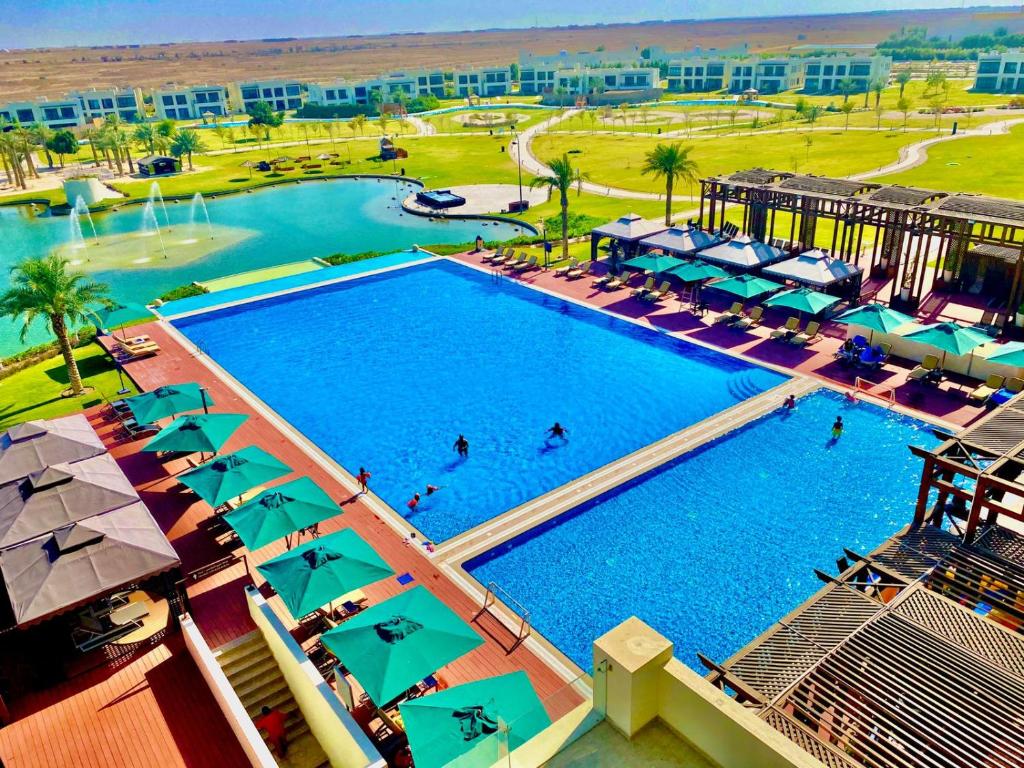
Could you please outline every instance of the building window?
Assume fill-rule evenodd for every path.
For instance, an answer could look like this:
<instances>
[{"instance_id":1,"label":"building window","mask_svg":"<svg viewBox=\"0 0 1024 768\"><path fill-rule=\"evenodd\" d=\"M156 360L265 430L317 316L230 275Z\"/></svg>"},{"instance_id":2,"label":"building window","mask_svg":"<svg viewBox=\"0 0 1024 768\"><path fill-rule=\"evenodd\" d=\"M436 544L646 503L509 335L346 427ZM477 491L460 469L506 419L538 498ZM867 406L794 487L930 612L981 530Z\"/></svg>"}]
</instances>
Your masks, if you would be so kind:
<instances>
[{"instance_id":1,"label":"building window","mask_svg":"<svg viewBox=\"0 0 1024 768\"><path fill-rule=\"evenodd\" d=\"M68 119L72 119L76 117L75 108L66 106L60 109L60 114L62 118Z\"/></svg>"},{"instance_id":2,"label":"building window","mask_svg":"<svg viewBox=\"0 0 1024 768\"><path fill-rule=\"evenodd\" d=\"M172 95L165 95L161 98L163 105L168 106L173 105L174 100Z\"/></svg>"},{"instance_id":3,"label":"building window","mask_svg":"<svg viewBox=\"0 0 1024 768\"><path fill-rule=\"evenodd\" d=\"M258 88L244 88L241 90L242 98L245 100L254 100L259 98L260 94Z\"/></svg>"},{"instance_id":4,"label":"building window","mask_svg":"<svg viewBox=\"0 0 1024 768\"><path fill-rule=\"evenodd\" d=\"M297 84L286 85L286 94L289 96L300 96L300 86Z\"/></svg>"},{"instance_id":5,"label":"building window","mask_svg":"<svg viewBox=\"0 0 1024 768\"><path fill-rule=\"evenodd\" d=\"M187 105L187 99L184 94L180 94L176 96L176 103L179 105ZM123 106L132 106L130 105L120 105Z\"/></svg>"}]
</instances>

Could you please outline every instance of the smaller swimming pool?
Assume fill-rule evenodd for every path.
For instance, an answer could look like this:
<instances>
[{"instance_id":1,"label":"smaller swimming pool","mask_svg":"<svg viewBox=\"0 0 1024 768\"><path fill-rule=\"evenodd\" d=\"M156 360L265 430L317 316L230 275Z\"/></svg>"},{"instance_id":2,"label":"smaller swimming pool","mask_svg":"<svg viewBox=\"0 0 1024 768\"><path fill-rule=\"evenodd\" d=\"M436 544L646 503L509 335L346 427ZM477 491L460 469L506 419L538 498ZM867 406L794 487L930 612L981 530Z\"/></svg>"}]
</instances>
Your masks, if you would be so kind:
<instances>
[{"instance_id":1,"label":"smaller swimming pool","mask_svg":"<svg viewBox=\"0 0 1024 768\"><path fill-rule=\"evenodd\" d=\"M695 655L698 650L716 661L725 660L820 587L812 568L833 572L843 547L868 552L911 519L921 462L906 449L910 443L932 447L937 441L927 424L863 402L852 406L836 393L822 389L799 400L794 413L768 415L466 563L464 568L483 584L494 581L530 610L532 625L584 670L591 670L591 641L631 616L637 616L673 641L677 658L701 671ZM842 414L847 427L838 442L829 438L835 415Z\"/></svg>"}]
</instances>

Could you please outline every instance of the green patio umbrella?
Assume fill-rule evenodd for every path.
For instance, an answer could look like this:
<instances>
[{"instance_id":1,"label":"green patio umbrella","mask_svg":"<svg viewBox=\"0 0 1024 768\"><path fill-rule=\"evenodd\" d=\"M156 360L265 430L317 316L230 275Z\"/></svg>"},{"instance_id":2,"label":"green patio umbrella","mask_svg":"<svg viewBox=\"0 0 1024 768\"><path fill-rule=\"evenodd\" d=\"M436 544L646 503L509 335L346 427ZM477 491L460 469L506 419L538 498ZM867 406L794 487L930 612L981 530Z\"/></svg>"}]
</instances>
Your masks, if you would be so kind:
<instances>
[{"instance_id":1,"label":"green patio umbrella","mask_svg":"<svg viewBox=\"0 0 1024 768\"><path fill-rule=\"evenodd\" d=\"M242 414L191 414L179 417L159 432L142 450L146 452L167 451L193 453L216 453L249 416Z\"/></svg>"},{"instance_id":2,"label":"green patio umbrella","mask_svg":"<svg viewBox=\"0 0 1024 768\"><path fill-rule=\"evenodd\" d=\"M91 312L97 318L97 326L100 331L107 330L120 326L124 337L123 327L126 323L137 320L154 318L151 312L145 305L134 303L115 303L117 304L106 305Z\"/></svg>"},{"instance_id":3,"label":"green patio umbrella","mask_svg":"<svg viewBox=\"0 0 1024 768\"><path fill-rule=\"evenodd\" d=\"M224 516L225 521L234 529L247 548L253 551L281 538L290 537L290 534L340 514L340 507L309 477L301 477L270 489Z\"/></svg>"},{"instance_id":4,"label":"green patio umbrella","mask_svg":"<svg viewBox=\"0 0 1024 768\"><path fill-rule=\"evenodd\" d=\"M716 279L729 277L729 273L725 270L714 265L702 262L686 262L668 270L670 274L674 275L684 282L696 282L711 279Z\"/></svg>"},{"instance_id":5,"label":"green patio umbrella","mask_svg":"<svg viewBox=\"0 0 1024 768\"><path fill-rule=\"evenodd\" d=\"M726 292L744 299L749 299L778 290L784 286L766 279L747 274L743 274L711 283L710 287Z\"/></svg>"},{"instance_id":6,"label":"green patio umbrella","mask_svg":"<svg viewBox=\"0 0 1024 768\"><path fill-rule=\"evenodd\" d=\"M839 302L840 298L807 288L797 288L773 295L764 302L765 307L785 307L803 313L815 315Z\"/></svg>"},{"instance_id":7,"label":"green patio umbrella","mask_svg":"<svg viewBox=\"0 0 1024 768\"><path fill-rule=\"evenodd\" d=\"M127 399L128 404L137 421L143 424L184 412L203 408L205 412L214 402L206 390L196 383L186 383L182 384L162 386Z\"/></svg>"},{"instance_id":8,"label":"green patio umbrella","mask_svg":"<svg viewBox=\"0 0 1024 768\"><path fill-rule=\"evenodd\" d=\"M524 671L517 671L510 674L475 681L401 703L399 707L416 768L473 767L488 768L551 724L550 718Z\"/></svg>"},{"instance_id":9,"label":"green patio umbrella","mask_svg":"<svg viewBox=\"0 0 1024 768\"><path fill-rule=\"evenodd\" d=\"M204 500L214 507L220 506L231 499L238 497L257 485L270 481L291 472L290 468L262 449L255 446L249 446L233 453L225 455L182 474L179 478L180 482L195 492Z\"/></svg>"},{"instance_id":10,"label":"green patio umbrella","mask_svg":"<svg viewBox=\"0 0 1024 768\"><path fill-rule=\"evenodd\" d=\"M1004 344L994 345L988 353L983 355L989 362L997 363L1013 367L1024 367L1024 342L1008 342Z\"/></svg>"},{"instance_id":11,"label":"green patio umbrella","mask_svg":"<svg viewBox=\"0 0 1024 768\"><path fill-rule=\"evenodd\" d=\"M947 353L957 356L970 353L977 347L983 344L991 342L992 338L983 332L970 328L964 327L952 322L945 322L921 327L902 334L905 339L930 346L940 350L943 354L940 366L944 365ZM968 366L968 374L973 360L973 354Z\"/></svg>"},{"instance_id":12,"label":"green patio umbrella","mask_svg":"<svg viewBox=\"0 0 1024 768\"><path fill-rule=\"evenodd\" d=\"M362 612L321 636L323 644L343 662L376 705L383 706L440 668L483 644L482 638L465 622L423 586L416 586Z\"/></svg>"},{"instance_id":13,"label":"green patio umbrella","mask_svg":"<svg viewBox=\"0 0 1024 768\"><path fill-rule=\"evenodd\" d=\"M646 254L646 255L635 257L624 262L622 266L628 268L648 271L658 274L680 267L688 262L672 256L653 254Z\"/></svg>"},{"instance_id":14,"label":"green patio umbrella","mask_svg":"<svg viewBox=\"0 0 1024 768\"><path fill-rule=\"evenodd\" d=\"M354 590L393 575L395 573L370 545L351 529L344 529L307 542L258 566L260 572L277 592L295 618L304 616Z\"/></svg>"},{"instance_id":15,"label":"green patio umbrella","mask_svg":"<svg viewBox=\"0 0 1024 768\"><path fill-rule=\"evenodd\" d=\"M877 331L881 333L893 333L900 327L914 321L912 317L887 307L881 304L867 304L846 311L835 317L835 322L846 325L854 324L868 328L870 333L869 343L873 342L873 333Z\"/></svg>"}]
</instances>

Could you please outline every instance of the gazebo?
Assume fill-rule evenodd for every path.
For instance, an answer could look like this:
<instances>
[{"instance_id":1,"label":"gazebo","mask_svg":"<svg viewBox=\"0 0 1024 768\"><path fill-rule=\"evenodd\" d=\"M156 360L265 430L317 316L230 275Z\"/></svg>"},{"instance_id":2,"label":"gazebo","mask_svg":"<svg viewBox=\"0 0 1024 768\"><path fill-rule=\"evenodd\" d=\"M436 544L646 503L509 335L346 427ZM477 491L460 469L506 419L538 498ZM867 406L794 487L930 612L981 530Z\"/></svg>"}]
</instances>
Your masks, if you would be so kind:
<instances>
[{"instance_id":1,"label":"gazebo","mask_svg":"<svg viewBox=\"0 0 1024 768\"><path fill-rule=\"evenodd\" d=\"M699 251L716 245L723 241L718 236L703 231L694 227L672 227L662 232L648 237L640 241L640 246L647 250L659 249L668 254L682 256L690 256Z\"/></svg>"},{"instance_id":2,"label":"gazebo","mask_svg":"<svg viewBox=\"0 0 1024 768\"><path fill-rule=\"evenodd\" d=\"M725 242L721 243L700 251L696 255L699 259L720 265L733 270L744 272L748 272L762 268L783 260L786 256L785 252L767 244L753 239L747 235L742 235Z\"/></svg>"},{"instance_id":3,"label":"gazebo","mask_svg":"<svg viewBox=\"0 0 1024 768\"><path fill-rule=\"evenodd\" d=\"M596 261L598 246L602 239L608 238L612 241L611 246L612 259L614 263L620 253L625 258L629 258L637 254L642 240L656 233L663 232L668 228L663 223L646 220L634 213L630 213L614 221L593 229L591 233L591 259Z\"/></svg>"},{"instance_id":4,"label":"gazebo","mask_svg":"<svg viewBox=\"0 0 1024 768\"><path fill-rule=\"evenodd\" d=\"M785 280L838 295L840 291L853 297L859 296L863 272L862 268L831 256L819 249L813 249L765 268L764 273L774 278Z\"/></svg>"}]
</instances>

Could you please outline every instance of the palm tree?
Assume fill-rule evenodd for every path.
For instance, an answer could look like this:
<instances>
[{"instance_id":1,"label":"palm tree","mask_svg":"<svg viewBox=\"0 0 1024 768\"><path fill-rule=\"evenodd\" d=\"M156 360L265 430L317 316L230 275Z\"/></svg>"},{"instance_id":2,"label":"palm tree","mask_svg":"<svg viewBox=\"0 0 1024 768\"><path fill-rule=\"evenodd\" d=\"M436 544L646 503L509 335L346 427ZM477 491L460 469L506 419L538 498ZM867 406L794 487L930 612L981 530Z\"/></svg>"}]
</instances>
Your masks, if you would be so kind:
<instances>
[{"instance_id":1,"label":"palm tree","mask_svg":"<svg viewBox=\"0 0 1024 768\"><path fill-rule=\"evenodd\" d=\"M906 85L912 80L912 73L908 70L903 70L898 73L895 78L900 87L899 94L899 98L903 98Z\"/></svg>"},{"instance_id":2,"label":"palm tree","mask_svg":"<svg viewBox=\"0 0 1024 768\"><path fill-rule=\"evenodd\" d=\"M886 85L884 80L880 79L875 79L871 85L871 90L874 94L874 100L876 111L880 104L881 97Z\"/></svg>"},{"instance_id":3,"label":"palm tree","mask_svg":"<svg viewBox=\"0 0 1024 768\"><path fill-rule=\"evenodd\" d=\"M581 196L583 189L583 185L585 181L589 180L590 174L581 170L582 169L576 168L574 174L574 179L577 189L577 196Z\"/></svg>"},{"instance_id":4,"label":"palm tree","mask_svg":"<svg viewBox=\"0 0 1024 768\"><path fill-rule=\"evenodd\" d=\"M377 122L381 132L382 136L386 136L389 120L389 115L385 112L382 111L378 117Z\"/></svg>"},{"instance_id":5,"label":"palm tree","mask_svg":"<svg viewBox=\"0 0 1024 768\"><path fill-rule=\"evenodd\" d=\"M855 87L854 81L851 78L847 77L840 80L838 84L838 89L842 94L844 103L847 102Z\"/></svg>"},{"instance_id":6,"label":"palm tree","mask_svg":"<svg viewBox=\"0 0 1024 768\"><path fill-rule=\"evenodd\" d=\"M576 179L576 173L567 154L563 154L561 158L554 159L547 164L551 174L533 178L530 183L531 188L538 188L547 187L552 194L557 190L560 196L562 243L562 259L568 259L568 210L569 200L568 193Z\"/></svg>"},{"instance_id":7,"label":"palm tree","mask_svg":"<svg viewBox=\"0 0 1024 768\"><path fill-rule=\"evenodd\" d=\"M24 159L30 176L38 179L39 175L35 167L32 157L32 149L34 145L32 131L26 127L16 123L14 130L18 150Z\"/></svg>"},{"instance_id":8,"label":"palm tree","mask_svg":"<svg viewBox=\"0 0 1024 768\"><path fill-rule=\"evenodd\" d=\"M155 154L155 148L156 136L152 124L146 123L140 123L133 129L132 139L138 144L143 146L150 155Z\"/></svg>"},{"instance_id":9,"label":"palm tree","mask_svg":"<svg viewBox=\"0 0 1024 768\"><path fill-rule=\"evenodd\" d=\"M97 155L96 140L98 137L98 131L94 128L86 128L83 132L83 136L89 143L95 165L97 168L100 164L99 156Z\"/></svg>"},{"instance_id":10,"label":"palm tree","mask_svg":"<svg viewBox=\"0 0 1024 768\"><path fill-rule=\"evenodd\" d=\"M53 132L47 125L40 123L34 123L29 127L33 137L33 142L44 150L48 167L52 169L54 166L52 159L52 155L48 145L53 136Z\"/></svg>"},{"instance_id":11,"label":"palm tree","mask_svg":"<svg viewBox=\"0 0 1024 768\"><path fill-rule=\"evenodd\" d=\"M677 179L691 185L698 181L698 170L696 162L688 155L693 148L683 147L681 143L674 144L659 144L645 156L645 163L640 172L644 175L652 175L656 178L665 178L666 191L665 226L671 226L672 194Z\"/></svg>"},{"instance_id":12,"label":"palm tree","mask_svg":"<svg viewBox=\"0 0 1024 768\"><path fill-rule=\"evenodd\" d=\"M906 97L900 97L897 102L896 107L903 115L903 130L905 133L907 126L908 116L913 106L912 100Z\"/></svg>"},{"instance_id":13,"label":"palm tree","mask_svg":"<svg viewBox=\"0 0 1024 768\"><path fill-rule=\"evenodd\" d=\"M158 122L155 127L154 132L154 142L156 149L162 152L168 151L171 143L177 130L174 121L169 119L165 119Z\"/></svg>"},{"instance_id":14,"label":"palm tree","mask_svg":"<svg viewBox=\"0 0 1024 768\"><path fill-rule=\"evenodd\" d=\"M366 115L359 113L351 120L350 125L354 134L357 130L362 136L364 132L367 119Z\"/></svg>"},{"instance_id":15,"label":"palm tree","mask_svg":"<svg viewBox=\"0 0 1024 768\"><path fill-rule=\"evenodd\" d=\"M84 274L68 271L69 261L56 254L27 259L12 267L11 287L0 296L0 317L21 318L23 323L21 333L22 342L35 320L44 318L57 339L67 370L72 393L77 396L83 393L81 377L74 356L68 328L85 322L89 311L88 305L105 301L108 286L88 280Z\"/></svg>"},{"instance_id":16,"label":"palm tree","mask_svg":"<svg viewBox=\"0 0 1024 768\"><path fill-rule=\"evenodd\" d=\"M854 106L852 102L846 101L840 106L840 110L845 116L845 124L844 131L848 131L850 115L854 109Z\"/></svg>"},{"instance_id":17,"label":"palm tree","mask_svg":"<svg viewBox=\"0 0 1024 768\"><path fill-rule=\"evenodd\" d=\"M6 128L9 124L0 118L0 154L4 159L4 164L8 171L8 176L11 182L16 184L23 189L27 189L27 183L21 163L17 138L14 133Z\"/></svg>"},{"instance_id":18,"label":"palm tree","mask_svg":"<svg viewBox=\"0 0 1024 768\"><path fill-rule=\"evenodd\" d=\"M193 129L183 129L176 134L170 149L174 155L179 157L183 155L187 155L189 164L189 169L193 171L193 163L192 159L193 153L201 153L205 151L206 147L201 137L197 131Z\"/></svg>"}]
</instances>

